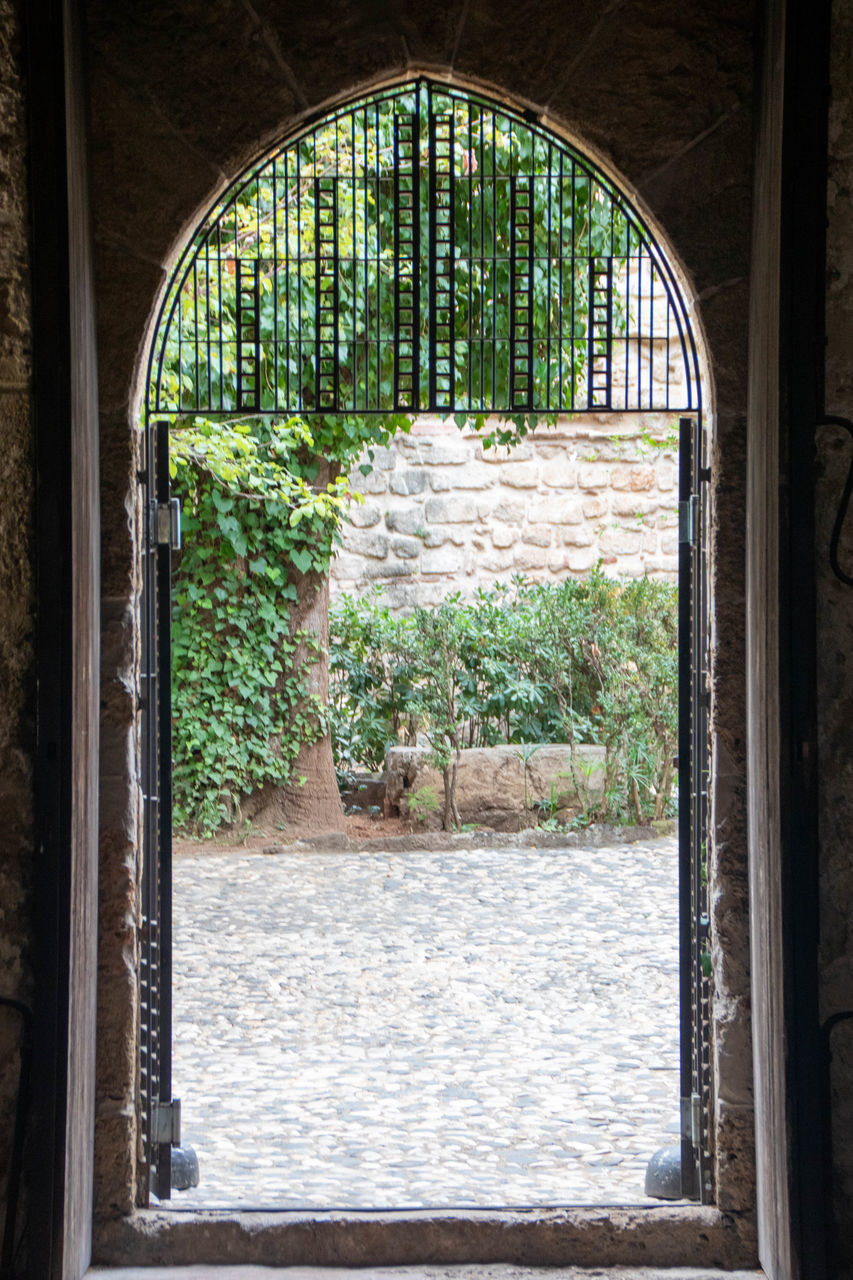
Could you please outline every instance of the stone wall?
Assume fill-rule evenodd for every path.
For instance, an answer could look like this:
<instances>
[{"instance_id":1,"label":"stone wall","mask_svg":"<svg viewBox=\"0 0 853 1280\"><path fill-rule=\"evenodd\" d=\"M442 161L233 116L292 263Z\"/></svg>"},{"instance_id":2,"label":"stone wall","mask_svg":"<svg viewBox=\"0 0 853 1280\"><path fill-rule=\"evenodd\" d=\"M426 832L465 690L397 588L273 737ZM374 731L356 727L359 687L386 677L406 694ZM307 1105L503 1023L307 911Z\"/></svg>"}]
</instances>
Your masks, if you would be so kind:
<instances>
[{"instance_id":1,"label":"stone wall","mask_svg":"<svg viewBox=\"0 0 853 1280\"><path fill-rule=\"evenodd\" d=\"M3 709L0 738L0 995L30 1004L33 996L31 955L33 850L31 781L33 750L32 516L33 488L30 395L30 299L27 244L28 212L20 11L14 0L0 0L0 430L3 442L3 466L0 470L0 705ZM18 1013L0 1007L0 1228L1 1232L18 1081L21 1023Z\"/></svg>"},{"instance_id":2,"label":"stone wall","mask_svg":"<svg viewBox=\"0 0 853 1280\"><path fill-rule=\"evenodd\" d=\"M853 717L853 589L832 574L828 557L830 535L853 452L851 437L839 428L822 428L818 434L818 466L816 567L818 607L818 684L821 883L821 1019L853 1008L853 739L850 734ZM853 101L850 94L853 72L853 0L836 0L833 6L832 79L829 143L826 410L853 418ZM832 1103L833 1177L837 1238L843 1249L844 1275L853 1272L853 1020L839 1025L832 1034ZM853 513L848 513L840 549L841 568L853 575Z\"/></svg>"},{"instance_id":3,"label":"stone wall","mask_svg":"<svg viewBox=\"0 0 853 1280\"><path fill-rule=\"evenodd\" d=\"M583 575L599 562L613 576L677 577L678 423L671 414L565 418L553 427L542 426L512 449L484 448L476 433L459 430L452 420L418 419L409 434L399 433L387 449L375 449L370 475L353 472L352 485L364 498L363 504L353 503L332 573L333 591L361 592L368 584L382 584L384 600L394 609L436 603L454 590L469 595L519 574L532 581L556 581Z\"/></svg>"}]
</instances>

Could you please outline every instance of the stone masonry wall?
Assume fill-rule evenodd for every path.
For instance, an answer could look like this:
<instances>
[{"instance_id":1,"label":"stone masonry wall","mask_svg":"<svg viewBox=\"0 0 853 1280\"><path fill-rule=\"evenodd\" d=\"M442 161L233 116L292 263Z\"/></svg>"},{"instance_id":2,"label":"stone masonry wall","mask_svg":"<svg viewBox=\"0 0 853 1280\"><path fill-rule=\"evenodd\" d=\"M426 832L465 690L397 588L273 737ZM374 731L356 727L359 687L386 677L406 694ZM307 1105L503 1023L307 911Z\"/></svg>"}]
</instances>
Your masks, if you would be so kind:
<instances>
[{"instance_id":1,"label":"stone masonry wall","mask_svg":"<svg viewBox=\"0 0 853 1280\"><path fill-rule=\"evenodd\" d=\"M853 827L853 746L850 729L853 712L853 589L836 578L829 565L828 551L831 533L851 457L851 437L839 428L823 428L818 432L817 535L816 543L819 760L819 825L821 869L821 1019L853 1009L853 849L849 835ZM853 417L853 103L850 92L853 57L853 0L834 0L829 138L826 404L827 412ZM832 1064L831 1090L834 1212L843 1275L853 1274L853 1020L838 1025L831 1036ZM853 572L853 523L848 512L840 548L840 564L847 574Z\"/></svg>"},{"instance_id":2,"label":"stone masonry wall","mask_svg":"<svg viewBox=\"0 0 853 1280\"><path fill-rule=\"evenodd\" d=\"M0 726L0 995L30 1004L33 995L31 957L33 849L31 776L33 749L32 699L32 572L31 549L33 486L30 398L31 362L30 337L30 302L27 239L28 213L20 9L12 0L0 0L0 432L3 442L3 465L0 471L0 705L4 710ZM0 1233L4 1225L7 1175L18 1086L21 1017L7 1008L0 1008Z\"/></svg>"},{"instance_id":3,"label":"stone masonry wall","mask_svg":"<svg viewBox=\"0 0 853 1280\"><path fill-rule=\"evenodd\" d=\"M677 422L672 415L584 416L541 427L511 450L484 448L476 432L460 431L453 422L424 417L416 422L410 434L399 434L387 449L375 449L371 474L352 473L353 486L364 498L363 504L353 502L332 573L332 591L362 592L367 585L382 584L384 601L393 609L436 603L454 590L469 595L519 574L532 581L557 581L585 574L599 562L610 576L650 576L676 580L678 567L677 524L678 465Z\"/></svg>"}]
</instances>

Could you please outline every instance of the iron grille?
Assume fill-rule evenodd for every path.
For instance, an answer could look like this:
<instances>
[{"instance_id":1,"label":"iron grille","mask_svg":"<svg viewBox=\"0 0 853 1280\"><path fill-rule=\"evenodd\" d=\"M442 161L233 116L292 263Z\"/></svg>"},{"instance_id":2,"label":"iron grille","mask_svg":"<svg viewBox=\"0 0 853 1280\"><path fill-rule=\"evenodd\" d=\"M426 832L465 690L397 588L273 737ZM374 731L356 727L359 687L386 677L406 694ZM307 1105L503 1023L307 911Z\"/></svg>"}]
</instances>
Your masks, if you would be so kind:
<instances>
[{"instance_id":1,"label":"iron grille","mask_svg":"<svg viewBox=\"0 0 853 1280\"><path fill-rule=\"evenodd\" d=\"M682 1189L685 1196L707 1203L713 1199L713 1170L709 1119L711 1111L710 1030L711 1011L710 944L707 849L709 747L707 625L707 506L705 495L709 473L704 461L704 434L700 420L682 419L680 426L680 507L679 644L681 655L679 674L679 857L680 918Z\"/></svg>"},{"instance_id":2,"label":"iron grille","mask_svg":"<svg viewBox=\"0 0 853 1280\"><path fill-rule=\"evenodd\" d=\"M150 367L147 416L260 417L287 414L495 414L507 416L587 412L670 411L695 415L681 426L681 485L692 532L681 548L680 635L680 835L683 1194L706 1201L711 1199L708 920L706 863L707 693L704 465L699 364L690 321L673 273L638 213L608 178L539 123L485 100L422 79L372 97L310 126L245 173L207 217L182 257L162 306ZM144 1157L157 1172L155 1192L168 1193L169 1146L155 1141L154 1112L170 1095L170 873L169 682L156 674L168 671L169 555L152 536L144 552L143 632L144 797L141 1101ZM144 504L168 501L168 428L147 428Z\"/></svg>"},{"instance_id":3,"label":"iron grille","mask_svg":"<svg viewBox=\"0 0 853 1280\"><path fill-rule=\"evenodd\" d=\"M507 414L594 411L698 410L700 397L696 355L687 315L670 268L634 209L602 172L538 124L488 102L422 80L342 110L294 138L246 174L209 216L183 256L164 305L152 370L148 413L216 414L486 412Z\"/></svg>"},{"instance_id":4,"label":"iron grille","mask_svg":"<svg viewBox=\"0 0 853 1280\"><path fill-rule=\"evenodd\" d=\"M170 1195L171 1163L170 1142L158 1139L157 1110L171 1105L171 722L170 655L171 539L162 537L160 511L169 511L168 423L161 421L146 429L142 492L143 511L142 638L141 686L142 736L143 860L141 894L140 978L140 1122L143 1164L151 1171L150 1187L161 1200Z\"/></svg>"}]
</instances>

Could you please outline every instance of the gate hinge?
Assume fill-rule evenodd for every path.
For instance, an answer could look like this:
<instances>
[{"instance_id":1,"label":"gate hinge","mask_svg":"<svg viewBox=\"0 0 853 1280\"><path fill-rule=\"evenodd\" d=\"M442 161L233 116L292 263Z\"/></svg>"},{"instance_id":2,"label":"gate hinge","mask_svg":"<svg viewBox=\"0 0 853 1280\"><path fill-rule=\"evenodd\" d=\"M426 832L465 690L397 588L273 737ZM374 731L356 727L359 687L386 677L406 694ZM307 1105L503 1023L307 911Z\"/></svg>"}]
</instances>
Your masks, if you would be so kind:
<instances>
[{"instance_id":1,"label":"gate hinge","mask_svg":"<svg viewBox=\"0 0 853 1280\"><path fill-rule=\"evenodd\" d=\"M152 543L157 546L168 546L173 551L181 550L181 511L179 498L172 498L166 504L154 501L150 505L150 538Z\"/></svg>"},{"instance_id":2,"label":"gate hinge","mask_svg":"<svg viewBox=\"0 0 853 1280\"><path fill-rule=\"evenodd\" d=\"M693 547L696 543L698 503L698 497L694 495L684 501L679 501L679 544Z\"/></svg>"},{"instance_id":3,"label":"gate hinge","mask_svg":"<svg viewBox=\"0 0 853 1280\"><path fill-rule=\"evenodd\" d=\"M151 1143L154 1145L167 1143L176 1146L181 1146L181 1108L180 1099L174 1099L167 1103L155 1101L152 1106L151 1123Z\"/></svg>"},{"instance_id":4,"label":"gate hinge","mask_svg":"<svg viewBox=\"0 0 853 1280\"><path fill-rule=\"evenodd\" d=\"M692 1093L690 1101L690 1116L691 1140L694 1150L698 1152L701 1146L702 1132L702 1103L701 1096L696 1093Z\"/></svg>"}]
</instances>

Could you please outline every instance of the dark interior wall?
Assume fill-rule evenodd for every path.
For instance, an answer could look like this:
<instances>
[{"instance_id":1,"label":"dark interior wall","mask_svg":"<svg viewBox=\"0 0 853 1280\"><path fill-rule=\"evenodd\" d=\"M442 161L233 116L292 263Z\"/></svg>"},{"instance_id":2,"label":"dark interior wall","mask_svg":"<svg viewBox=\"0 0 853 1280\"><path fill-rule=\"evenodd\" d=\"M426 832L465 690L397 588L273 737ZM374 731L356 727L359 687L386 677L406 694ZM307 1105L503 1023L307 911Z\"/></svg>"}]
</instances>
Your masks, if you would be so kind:
<instances>
[{"instance_id":1,"label":"dark interior wall","mask_svg":"<svg viewBox=\"0 0 853 1280\"><path fill-rule=\"evenodd\" d=\"M0 723L0 995L32 1003L32 906L33 850L32 813L33 713L33 474L30 399L31 373L25 99L20 5L11 0L0 3L0 433L4 462L0 472L0 705L4 711ZM0 1007L0 1224L2 1228L18 1081L21 1022L19 1013Z\"/></svg>"},{"instance_id":2,"label":"dark interior wall","mask_svg":"<svg viewBox=\"0 0 853 1280\"><path fill-rule=\"evenodd\" d=\"M674 250L698 304L714 389L714 522L712 564L716 593L713 665L714 772L713 919L717 993L715 1016L717 1173L721 1207L747 1208L753 1197L745 820L744 585L746 346L752 164L753 10L747 3L647 0L613 4L442 0L413 0L408 6L229 0L155 0L129 7L89 0L87 12L101 398L104 612L100 1003L96 1204L107 1217L131 1207L135 1199L134 1018L136 878L134 611L137 590L134 506L137 441L133 426L150 328L158 300L184 238L211 199L262 149L332 99L421 69L451 75L526 104L619 174Z\"/></svg>"},{"instance_id":3,"label":"dark interior wall","mask_svg":"<svg viewBox=\"0 0 853 1280\"><path fill-rule=\"evenodd\" d=\"M821 1019L853 1009L853 761L853 588L841 582L831 571L828 554L832 529L853 452L853 437L835 426L818 431L818 520L815 563L818 587L818 646L821 884ZM826 391L825 410L853 419L853 94L853 3L849 0L834 0L831 51L832 98L829 116L828 228ZM832 1033L832 1140L834 1159L832 1186L837 1234L847 1275L853 1268L853 1019L839 1024ZM845 521L840 550L841 567L853 578L853 515Z\"/></svg>"}]
</instances>

